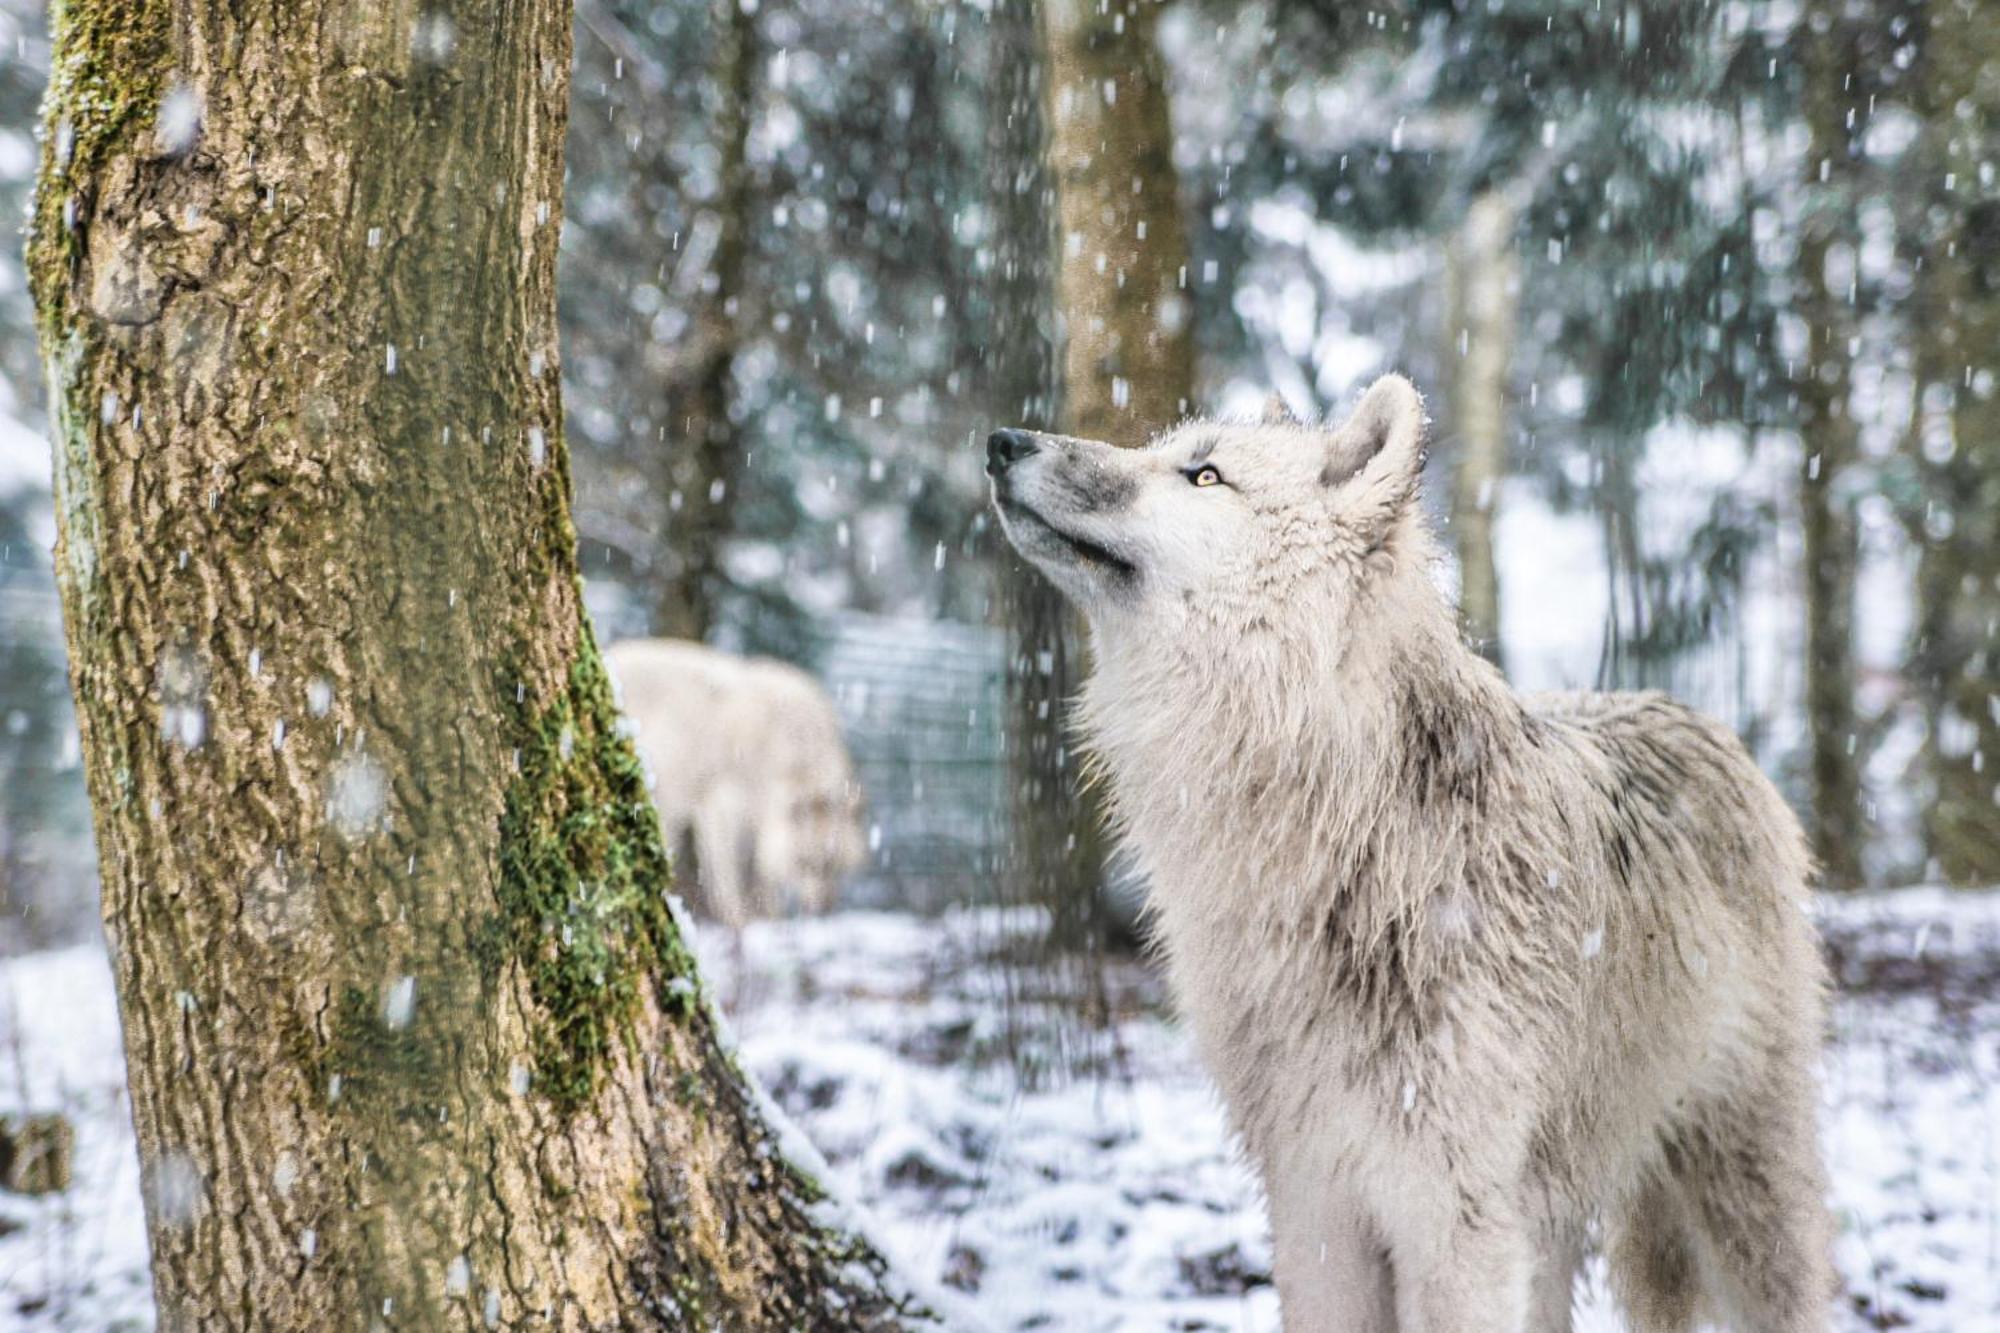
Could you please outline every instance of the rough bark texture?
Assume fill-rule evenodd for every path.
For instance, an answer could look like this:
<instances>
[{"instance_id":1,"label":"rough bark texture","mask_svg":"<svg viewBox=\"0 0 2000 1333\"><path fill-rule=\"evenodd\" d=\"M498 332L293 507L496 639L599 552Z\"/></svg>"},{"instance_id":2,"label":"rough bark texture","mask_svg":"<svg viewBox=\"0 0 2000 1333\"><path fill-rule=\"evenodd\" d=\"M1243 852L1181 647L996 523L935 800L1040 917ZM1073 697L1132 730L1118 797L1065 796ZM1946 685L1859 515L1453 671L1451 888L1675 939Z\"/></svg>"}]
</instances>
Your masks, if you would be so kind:
<instances>
[{"instance_id":1,"label":"rough bark texture","mask_svg":"<svg viewBox=\"0 0 2000 1333\"><path fill-rule=\"evenodd\" d=\"M667 870L655 820L580 607L559 399L553 288L570 41L568 4L529 0L449 18L420 6L69 0L57 10L48 134L29 254L56 423L57 561L118 986L163 1328L852 1328L905 1323L878 1256L817 1218L815 1186L783 1159L716 1036L664 897Z\"/></svg>"},{"instance_id":2,"label":"rough bark texture","mask_svg":"<svg viewBox=\"0 0 2000 1333\"><path fill-rule=\"evenodd\" d=\"M1853 197L1857 150L1847 125L1857 97L1851 92L1855 53L1837 4L1808 4L1800 30L1806 58L1805 118L1810 137L1806 158L1806 209L1799 236L1797 309L1806 326L1809 350L1798 376L1799 425L1804 456L1800 480L1806 625L1805 700L1809 733L1810 838L1828 887L1855 888L1863 881L1862 848L1865 843L1856 711L1853 620L1859 545L1849 475L1859 459L1859 430L1851 411L1851 341L1858 326L1850 292L1830 290L1829 255L1836 244L1859 247Z\"/></svg>"},{"instance_id":3,"label":"rough bark texture","mask_svg":"<svg viewBox=\"0 0 2000 1333\"><path fill-rule=\"evenodd\" d=\"M1180 207L1164 66L1153 35L1164 6L1157 0L1050 0L1041 10L1047 59L1047 115L1059 220L1058 301L1063 320L1062 428L1071 434L1135 446L1191 411L1193 355L1187 245Z\"/></svg>"},{"instance_id":4,"label":"rough bark texture","mask_svg":"<svg viewBox=\"0 0 2000 1333\"><path fill-rule=\"evenodd\" d=\"M2000 883L2000 354L2000 194L1989 172L2000 145L2000 27L1982 7L1937 0L1927 6L1921 105L1926 127L1927 179L1934 193L1924 217L1915 316L1918 410L1913 439L1925 489L1913 673L1930 723L1924 756L1933 787L1927 822L1928 845L1937 870L1950 882L1970 885Z\"/></svg>"},{"instance_id":5,"label":"rough bark texture","mask_svg":"<svg viewBox=\"0 0 2000 1333\"><path fill-rule=\"evenodd\" d=\"M731 532L743 459L730 415L740 296L743 286L750 189L747 153L757 56L755 9L735 0L717 0L711 7L718 45L713 122L721 191L711 206L698 212L687 245L703 248L705 263L687 255L677 275L674 296L697 305L686 381L669 391L667 436L662 445L661 525L666 537L654 629L658 635L699 640L709 632L726 579L721 552Z\"/></svg>"},{"instance_id":6,"label":"rough bark texture","mask_svg":"<svg viewBox=\"0 0 2000 1333\"><path fill-rule=\"evenodd\" d=\"M1450 402L1458 451L1451 521L1460 574L1460 617L1470 643L1496 665L1502 664L1498 579L1494 556L1493 509L1506 464L1507 376L1514 338L1519 286L1518 260L1515 253L1516 205L1503 190L1489 190L1474 198L1461 225L1452 252L1451 333L1458 349Z\"/></svg>"}]
</instances>

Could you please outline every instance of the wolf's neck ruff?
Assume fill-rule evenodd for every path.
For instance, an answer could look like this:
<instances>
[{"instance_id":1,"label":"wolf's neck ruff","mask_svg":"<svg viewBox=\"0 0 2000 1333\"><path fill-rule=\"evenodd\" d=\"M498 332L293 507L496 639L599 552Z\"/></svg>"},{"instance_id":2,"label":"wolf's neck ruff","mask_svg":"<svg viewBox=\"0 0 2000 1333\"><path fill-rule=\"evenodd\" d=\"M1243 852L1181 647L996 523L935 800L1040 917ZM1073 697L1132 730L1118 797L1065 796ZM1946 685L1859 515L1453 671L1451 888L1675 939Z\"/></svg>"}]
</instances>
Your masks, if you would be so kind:
<instances>
[{"instance_id":1,"label":"wolf's neck ruff","mask_svg":"<svg viewBox=\"0 0 2000 1333\"><path fill-rule=\"evenodd\" d=\"M1476 808L1507 782L1515 747L1530 743L1523 711L1491 668L1459 643L1443 599L1418 569L1389 573L1393 585L1363 585L1340 614L1350 632L1331 646L1313 623L1332 611L1303 596L1268 612L1274 619L1220 640L1207 626L1160 636L1095 635L1095 668L1084 689L1077 728L1106 778L1123 839L1141 858L1204 866L1201 874L1166 876L1166 894L1190 880L1207 886L1192 903L1160 902L1160 911L1259 917L1265 930L1322 929L1336 904L1364 931L1410 909L1419 884L1446 885L1478 847ZM1245 861L1240 842L1210 837L1216 819L1254 820L1261 833ZM1385 845L1382 830L1426 829L1422 845ZM1426 559L1429 551L1413 536L1405 538L1404 558ZM1160 700L1157 709L1134 710L1120 701ZM1236 844L1224 858L1217 842Z\"/></svg>"}]
</instances>

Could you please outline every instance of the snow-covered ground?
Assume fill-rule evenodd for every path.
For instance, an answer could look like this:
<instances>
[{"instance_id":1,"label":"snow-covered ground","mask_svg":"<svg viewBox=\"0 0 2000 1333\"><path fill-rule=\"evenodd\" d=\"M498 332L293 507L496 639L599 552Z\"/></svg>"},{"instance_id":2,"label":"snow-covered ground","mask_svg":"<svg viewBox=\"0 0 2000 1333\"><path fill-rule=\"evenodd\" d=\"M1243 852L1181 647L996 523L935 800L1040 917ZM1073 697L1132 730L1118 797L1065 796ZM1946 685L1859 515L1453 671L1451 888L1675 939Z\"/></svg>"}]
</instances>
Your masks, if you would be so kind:
<instances>
[{"instance_id":1,"label":"snow-covered ground","mask_svg":"<svg viewBox=\"0 0 2000 1333\"><path fill-rule=\"evenodd\" d=\"M997 1327L1079 1330L1276 1329L1278 1316L1256 1186L1232 1152L1219 1107L1142 966L1113 968L1107 993L1115 1024L1095 1036L1048 1028L1036 1000L990 961L1002 931L991 913L929 921L895 915L854 914L751 929L746 976L729 975L726 948L705 949L747 1064L831 1161L835 1184L873 1210L880 1235L914 1273L976 1295L972 1303ZM1842 984L1826 1063L1826 1136L1843 1230L1839 1257L1849 1285L1842 1330L1892 1328L1957 1333L2000 1326L2000 896L1913 890L1829 904L1823 915ZM78 1123L77 1184L61 1198L37 1201L1 1194L0 1329L150 1327L136 1164L127 1127L109 974L95 950L75 949L0 963L0 1106L65 1107ZM1620 1327L1600 1289L1582 1290L1582 1329L1603 1333Z\"/></svg>"},{"instance_id":2,"label":"snow-covered ground","mask_svg":"<svg viewBox=\"0 0 2000 1333\"><path fill-rule=\"evenodd\" d=\"M0 1329L118 1330L154 1326L137 1160L124 1085L124 1061L111 976L103 951L94 945L0 960L0 1110L63 1111L76 1130L72 1187L59 1195L34 1200L0 1191Z\"/></svg>"}]
</instances>

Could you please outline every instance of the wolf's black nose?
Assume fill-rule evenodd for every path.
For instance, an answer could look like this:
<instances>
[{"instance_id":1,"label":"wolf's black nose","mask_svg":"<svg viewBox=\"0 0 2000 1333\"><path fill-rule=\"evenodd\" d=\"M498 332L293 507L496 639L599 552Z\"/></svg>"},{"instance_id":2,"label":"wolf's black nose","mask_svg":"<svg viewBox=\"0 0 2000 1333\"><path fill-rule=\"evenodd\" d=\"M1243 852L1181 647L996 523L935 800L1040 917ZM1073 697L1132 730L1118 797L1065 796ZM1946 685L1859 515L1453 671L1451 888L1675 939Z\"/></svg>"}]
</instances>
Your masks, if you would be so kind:
<instances>
[{"instance_id":1,"label":"wolf's black nose","mask_svg":"<svg viewBox=\"0 0 2000 1333\"><path fill-rule=\"evenodd\" d=\"M1037 451L1038 446L1033 433L1016 429L1001 429L992 433L988 438L986 473L997 477L1020 459Z\"/></svg>"}]
</instances>

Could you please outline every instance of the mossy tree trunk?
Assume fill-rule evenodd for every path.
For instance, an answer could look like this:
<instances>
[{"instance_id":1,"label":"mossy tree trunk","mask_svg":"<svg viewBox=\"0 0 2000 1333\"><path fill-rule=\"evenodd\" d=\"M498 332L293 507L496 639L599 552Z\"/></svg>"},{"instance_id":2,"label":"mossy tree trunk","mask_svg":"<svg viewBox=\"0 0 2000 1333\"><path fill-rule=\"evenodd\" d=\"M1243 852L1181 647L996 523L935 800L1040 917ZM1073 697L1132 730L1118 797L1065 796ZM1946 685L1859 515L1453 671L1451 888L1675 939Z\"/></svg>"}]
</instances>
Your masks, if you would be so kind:
<instances>
[{"instance_id":1,"label":"mossy tree trunk","mask_svg":"<svg viewBox=\"0 0 2000 1333\"><path fill-rule=\"evenodd\" d=\"M1514 341L1519 289L1519 266L1514 244L1519 209L1505 189L1489 189L1473 198L1450 251L1451 338L1457 351L1449 401L1458 448L1452 500L1451 521L1460 574L1460 615L1469 641L1496 666L1503 663L1500 629L1500 591L1494 552L1494 508L1506 465L1507 379Z\"/></svg>"},{"instance_id":2,"label":"mossy tree trunk","mask_svg":"<svg viewBox=\"0 0 2000 1333\"><path fill-rule=\"evenodd\" d=\"M1805 52L1806 206L1799 237L1797 308L1805 324L1809 351L1798 377L1799 426L1804 455L1800 480L1806 622L1805 700L1809 734L1810 836L1828 887L1855 888L1863 881L1862 848L1865 842L1855 693L1854 612L1859 545L1851 476L1860 459L1859 432L1850 401L1852 364L1850 344L1859 326L1851 292L1832 290L1829 263L1836 245L1858 252L1859 234L1853 211L1859 149L1850 126L1859 99L1851 27L1840 18L1841 6L1817 0L1802 15L1800 37Z\"/></svg>"},{"instance_id":3,"label":"mossy tree trunk","mask_svg":"<svg viewBox=\"0 0 2000 1333\"><path fill-rule=\"evenodd\" d=\"M716 1036L664 896L668 876L657 827L581 610L558 390L553 288L570 49L569 5L555 0L457 12L401 3L68 0L58 7L45 153L29 253L56 427L57 563L118 988L162 1327L859 1328L912 1322L876 1254L820 1218L814 1185L786 1162Z\"/></svg>"},{"instance_id":4,"label":"mossy tree trunk","mask_svg":"<svg viewBox=\"0 0 2000 1333\"><path fill-rule=\"evenodd\" d=\"M731 414L751 197L747 149L756 85L757 40L755 7L736 0L715 0L710 9L717 49L710 114L718 156L716 197L697 211L687 245L698 252L685 255L675 279L675 297L695 304L690 360L681 382L669 387L659 495L666 564L659 572L655 633L701 641L711 628L727 581L722 556L732 529L744 459Z\"/></svg>"},{"instance_id":5,"label":"mossy tree trunk","mask_svg":"<svg viewBox=\"0 0 2000 1333\"><path fill-rule=\"evenodd\" d=\"M2000 884L2000 194L1989 169L2000 147L2000 25L1980 7L1936 0L1926 7L1918 101L1925 123L1925 208L1921 214L1915 310L1917 416L1911 440L1924 486L1913 675L1929 722L1924 757L1932 788L1926 823L1927 843L1936 871L1953 884Z\"/></svg>"}]
</instances>

